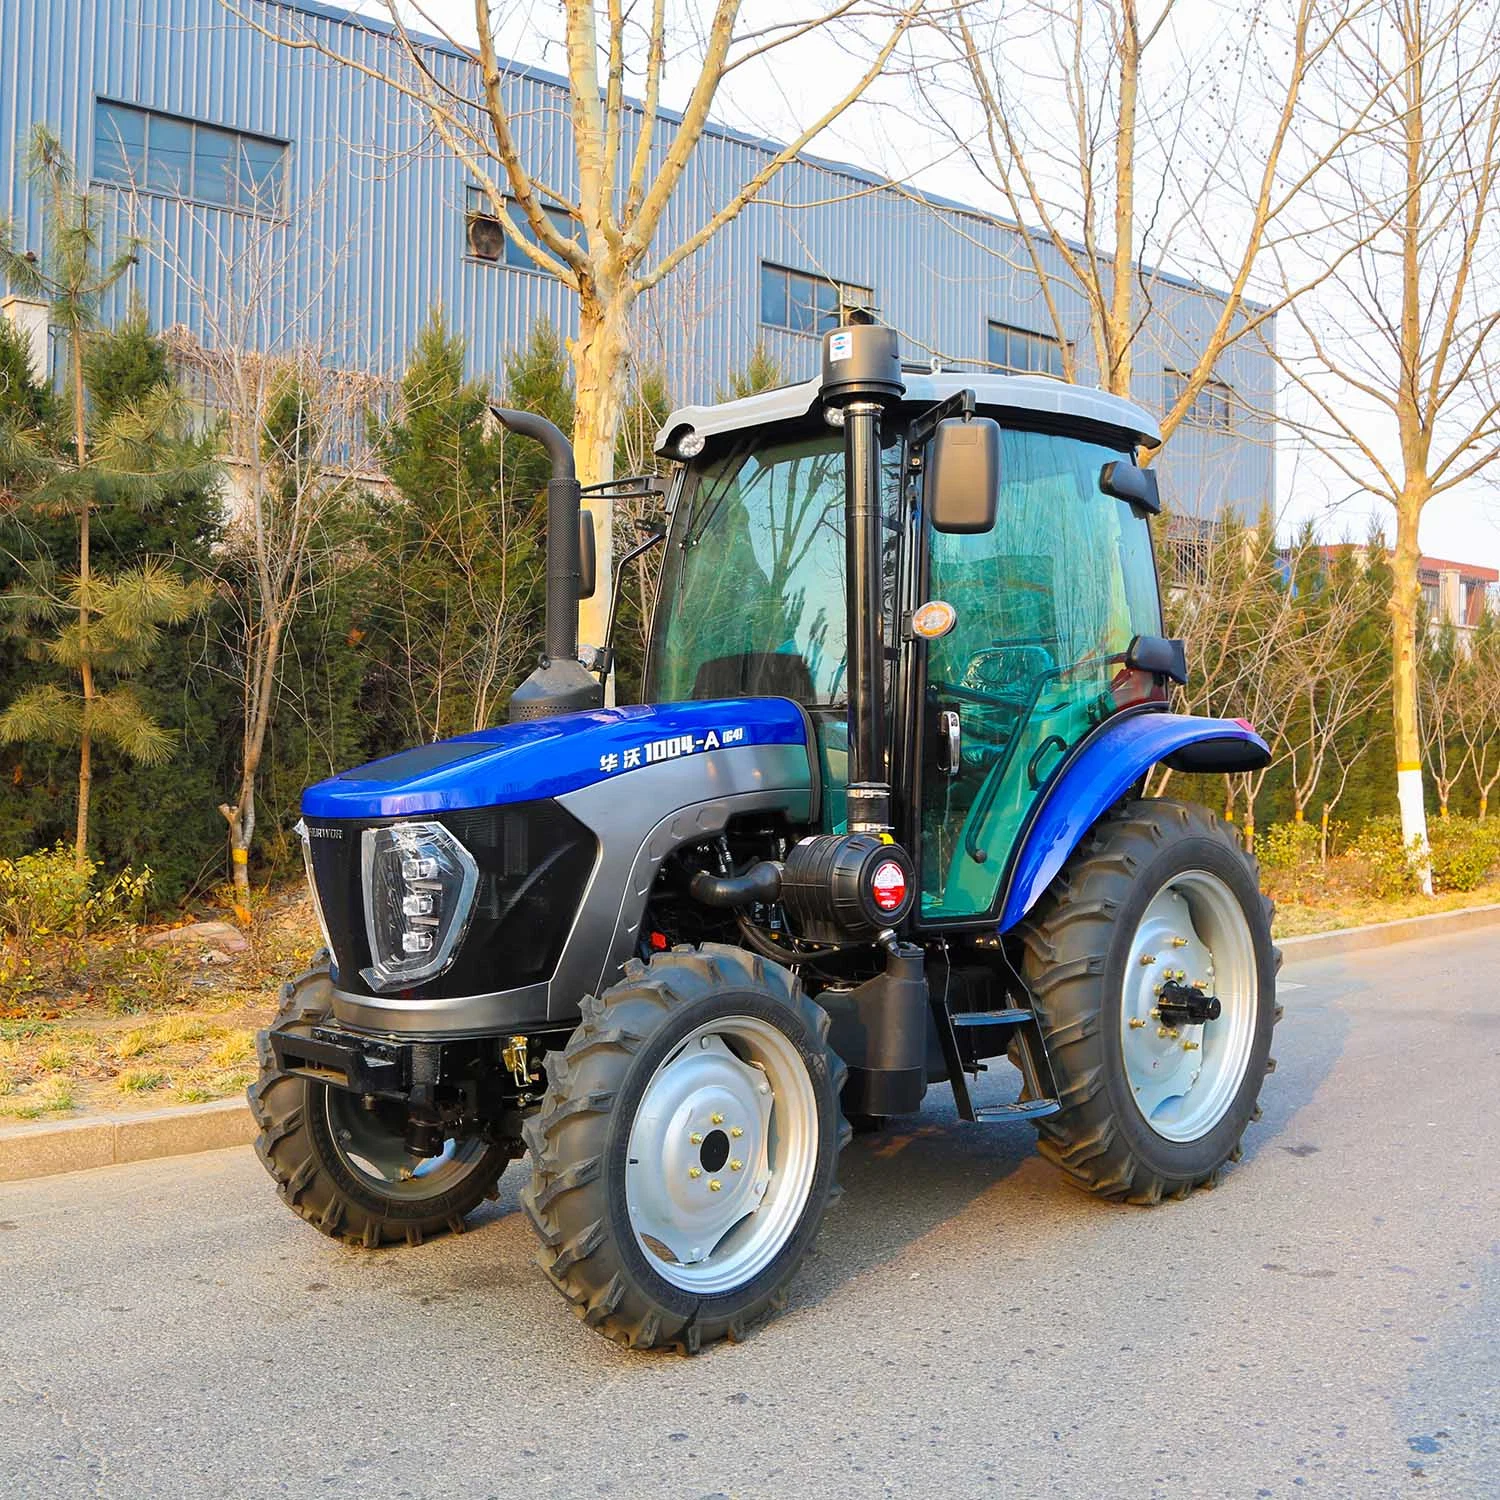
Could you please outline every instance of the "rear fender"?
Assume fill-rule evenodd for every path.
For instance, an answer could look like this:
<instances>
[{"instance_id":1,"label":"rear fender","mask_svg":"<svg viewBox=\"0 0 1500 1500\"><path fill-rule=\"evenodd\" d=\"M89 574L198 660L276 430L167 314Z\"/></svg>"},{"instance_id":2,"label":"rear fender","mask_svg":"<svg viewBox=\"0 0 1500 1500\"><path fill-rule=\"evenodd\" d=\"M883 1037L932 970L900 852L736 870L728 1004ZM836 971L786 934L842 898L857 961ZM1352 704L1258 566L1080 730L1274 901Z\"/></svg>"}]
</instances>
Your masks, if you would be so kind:
<instances>
[{"instance_id":1,"label":"rear fender","mask_svg":"<svg viewBox=\"0 0 1500 1500\"><path fill-rule=\"evenodd\" d=\"M1152 767L1160 762L1185 772L1227 772L1256 770L1269 763L1270 751L1265 741L1245 722L1148 711L1108 721L1081 749L1049 787L1027 827L1013 863L999 922L1001 931L1015 926L1036 903L1088 830Z\"/></svg>"}]
</instances>

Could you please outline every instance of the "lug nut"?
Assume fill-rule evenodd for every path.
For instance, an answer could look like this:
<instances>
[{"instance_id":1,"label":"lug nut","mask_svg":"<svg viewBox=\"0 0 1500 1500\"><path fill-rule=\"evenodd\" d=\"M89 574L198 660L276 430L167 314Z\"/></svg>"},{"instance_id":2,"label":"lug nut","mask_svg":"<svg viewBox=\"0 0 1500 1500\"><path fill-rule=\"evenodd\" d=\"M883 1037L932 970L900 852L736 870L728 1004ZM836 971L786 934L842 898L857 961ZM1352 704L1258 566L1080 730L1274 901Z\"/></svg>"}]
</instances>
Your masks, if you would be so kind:
<instances>
[{"instance_id":1,"label":"lug nut","mask_svg":"<svg viewBox=\"0 0 1500 1500\"><path fill-rule=\"evenodd\" d=\"M1150 966L1156 962L1156 958L1154 954L1143 954L1140 959L1140 966Z\"/></svg>"},{"instance_id":2,"label":"lug nut","mask_svg":"<svg viewBox=\"0 0 1500 1500\"><path fill-rule=\"evenodd\" d=\"M743 1135L743 1129L738 1126L732 1126L730 1132L731 1137L738 1139Z\"/></svg>"},{"instance_id":3,"label":"lug nut","mask_svg":"<svg viewBox=\"0 0 1500 1500\"><path fill-rule=\"evenodd\" d=\"M1189 1052L1199 1050L1200 1043L1191 1041L1184 1041L1182 1045L1185 1052Z\"/></svg>"},{"instance_id":4,"label":"lug nut","mask_svg":"<svg viewBox=\"0 0 1500 1500\"><path fill-rule=\"evenodd\" d=\"M1172 944L1174 948L1179 948L1187 946L1189 940L1180 936L1172 938Z\"/></svg>"},{"instance_id":5,"label":"lug nut","mask_svg":"<svg viewBox=\"0 0 1500 1500\"><path fill-rule=\"evenodd\" d=\"M737 1158L731 1160L729 1164L731 1171L737 1172L743 1169L743 1161Z\"/></svg>"},{"instance_id":6,"label":"lug nut","mask_svg":"<svg viewBox=\"0 0 1500 1500\"><path fill-rule=\"evenodd\" d=\"M703 1140L702 1132L694 1132L690 1134L689 1140L691 1145L700 1145Z\"/></svg>"},{"instance_id":7,"label":"lug nut","mask_svg":"<svg viewBox=\"0 0 1500 1500\"><path fill-rule=\"evenodd\" d=\"M717 1192L721 1190L722 1186L721 1182L717 1179L711 1179L708 1185L711 1192Z\"/></svg>"},{"instance_id":8,"label":"lug nut","mask_svg":"<svg viewBox=\"0 0 1500 1500\"><path fill-rule=\"evenodd\" d=\"M702 1168L695 1166L689 1168L688 1174L691 1179L696 1179L702 1176Z\"/></svg>"},{"instance_id":9,"label":"lug nut","mask_svg":"<svg viewBox=\"0 0 1500 1500\"><path fill-rule=\"evenodd\" d=\"M1176 1029L1163 1026L1158 1028L1158 1037L1163 1039L1168 1038L1175 1038L1179 1035Z\"/></svg>"},{"instance_id":10,"label":"lug nut","mask_svg":"<svg viewBox=\"0 0 1500 1500\"><path fill-rule=\"evenodd\" d=\"M711 1115L711 1123L717 1126L723 1123L724 1117L721 1113L716 1112Z\"/></svg>"},{"instance_id":11,"label":"lug nut","mask_svg":"<svg viewBox=\"0 0 1500 1500\"><path fill-rule=\"evenodd\" d=\"M1138 1018L1132 1018L1129 1023L1130 1029L1142 1029L1145 1025L1145 1021Z\"/></svg>"}]
</instances>

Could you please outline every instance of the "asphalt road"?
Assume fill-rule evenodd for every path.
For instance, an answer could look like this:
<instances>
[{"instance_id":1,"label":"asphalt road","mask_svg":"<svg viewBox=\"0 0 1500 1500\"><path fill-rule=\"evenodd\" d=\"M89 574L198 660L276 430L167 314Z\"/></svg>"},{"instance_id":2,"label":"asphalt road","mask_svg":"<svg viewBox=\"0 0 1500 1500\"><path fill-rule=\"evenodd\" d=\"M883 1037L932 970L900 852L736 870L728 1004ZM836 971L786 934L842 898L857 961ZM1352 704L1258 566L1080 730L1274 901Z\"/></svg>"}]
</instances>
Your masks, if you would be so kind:
<instances>
[{"instance_id":1,"label":"asphalt road","mask_svg":"<svg viewBox=\"0 0 1500 1500\"><path fill-rule=\"evenodd\" d=\"M1075 1193L1035 1154L1029 1126L958 1126L942 1089L913 1130L856 1141L845 1157L846 1196L831 1215L785 1314L745 1343L696 1357L626 1354L581 1327L531 1264L532 1236L515 1202L523 1166L465 1237L368 1255L331 1244L287 1213L248 1149L0 1186L0 1493L9 1496L969 1496L1500 1496L1500 934L1479 933L1285 970L1279 1060L1242 1162L1216 1191L1152 1210L1104 1206Z\"/></svg>"}]
</instances>

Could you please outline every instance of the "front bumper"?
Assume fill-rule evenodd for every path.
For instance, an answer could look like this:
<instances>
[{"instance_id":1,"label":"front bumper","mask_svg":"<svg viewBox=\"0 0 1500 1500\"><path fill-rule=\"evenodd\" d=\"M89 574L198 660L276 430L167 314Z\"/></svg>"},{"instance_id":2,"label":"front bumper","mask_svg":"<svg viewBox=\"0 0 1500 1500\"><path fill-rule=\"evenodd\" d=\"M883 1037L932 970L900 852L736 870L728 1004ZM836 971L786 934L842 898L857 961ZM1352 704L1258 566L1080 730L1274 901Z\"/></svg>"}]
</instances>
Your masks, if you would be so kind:
<instances>
[{"instance_id":1,"label":"front bumper","mask_svg":"<svg viewBox=\"0 0 1500 1500\"><path fill-rule=\"evenodd\" d=\"M414 1072L415 1047L429 1044L394 1041L360 1035L335 1024L293 1020L276 1025L267 1033L277 1069L357 1093L406 1098L410 1093Z\"/></svg>"}]
</instances>

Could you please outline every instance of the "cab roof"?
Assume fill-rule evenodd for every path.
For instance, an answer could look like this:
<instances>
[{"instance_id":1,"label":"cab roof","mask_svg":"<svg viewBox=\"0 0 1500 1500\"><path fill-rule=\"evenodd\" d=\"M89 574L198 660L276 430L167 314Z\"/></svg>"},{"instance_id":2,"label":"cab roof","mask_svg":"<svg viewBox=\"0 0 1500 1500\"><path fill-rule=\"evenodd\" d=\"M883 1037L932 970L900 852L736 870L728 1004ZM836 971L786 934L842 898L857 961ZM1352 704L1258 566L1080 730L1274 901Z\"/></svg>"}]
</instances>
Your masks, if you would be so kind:
<instances>
[{"instance_id":1,"label":"cab roof","mask_svg":"<svg viewBox=\"0 0 1500 1500\"><path fill-rule=\"evenodd\" d=\"M1146 447L1160 446L1161 436L1157 420L1141 406L1093 387L1071 384L1046 376L985 373L904 371L906 390L903 402L926 406L968 389L974 391L978 407L989 412L1011 412L1104 425L1131 433ZM661 454L686 427L710 439L717 434L804 418L818 402L821 382L816 378L718 404L685 406L673 412L657 435L654 449Z\"/></svg>"}]
</instances>

